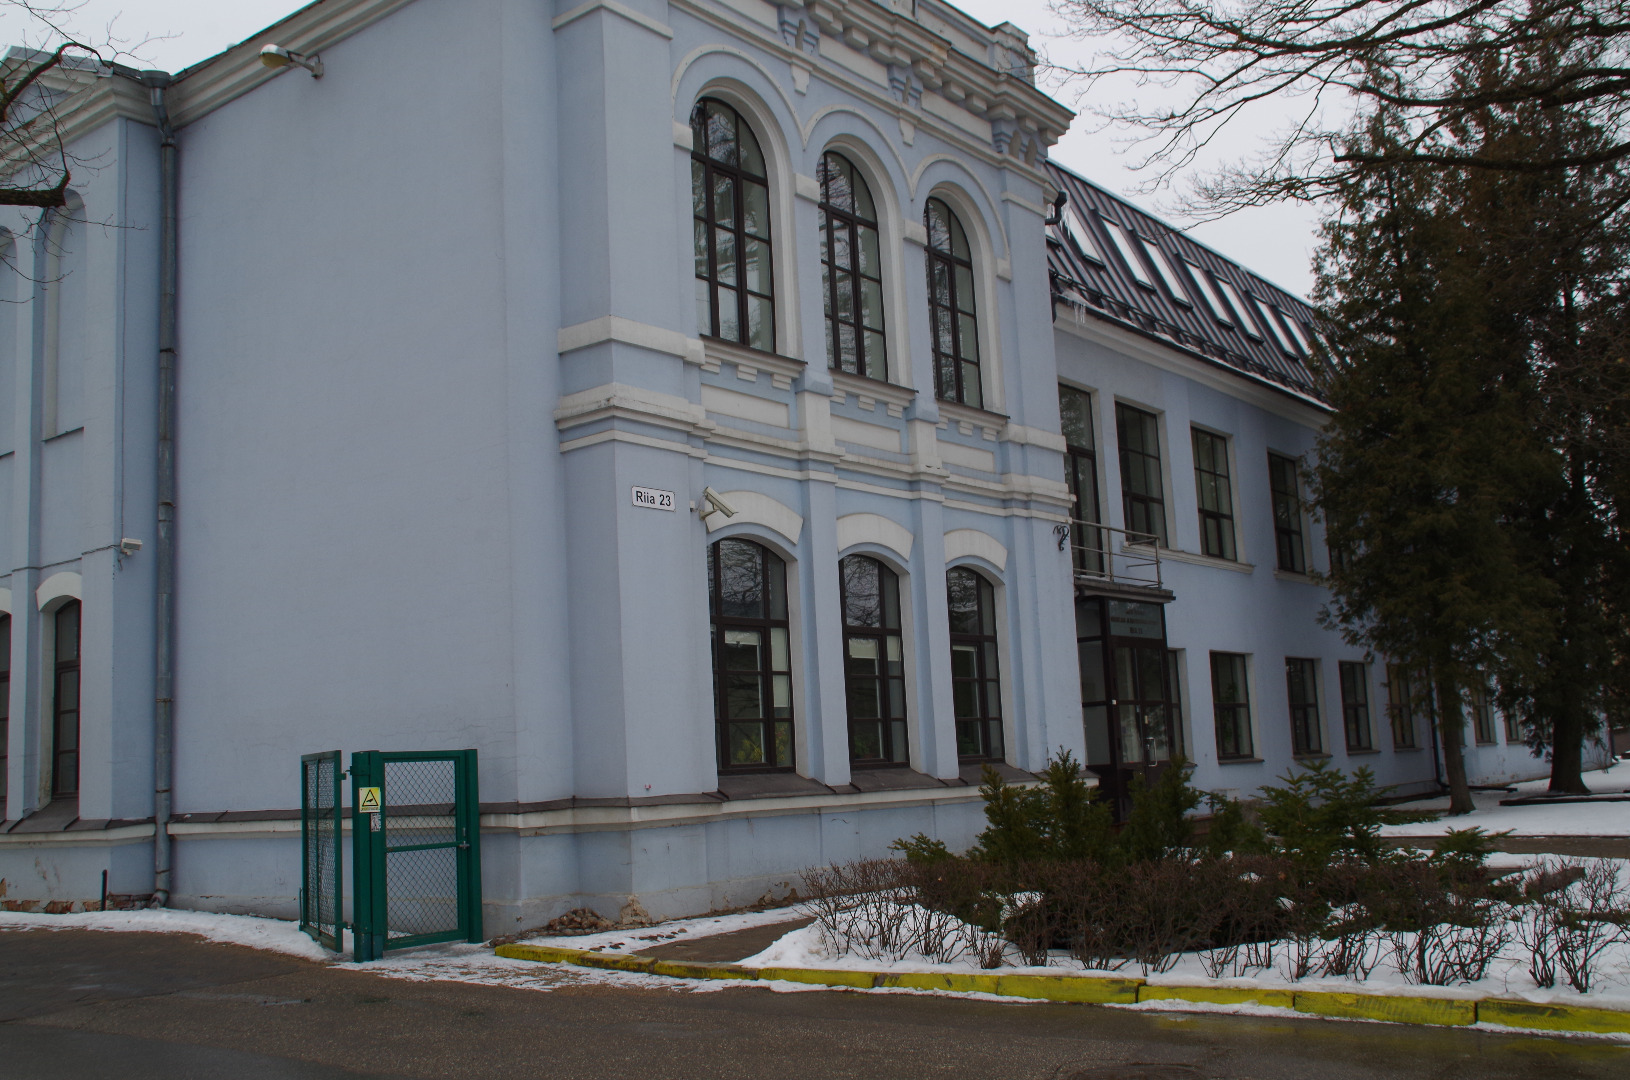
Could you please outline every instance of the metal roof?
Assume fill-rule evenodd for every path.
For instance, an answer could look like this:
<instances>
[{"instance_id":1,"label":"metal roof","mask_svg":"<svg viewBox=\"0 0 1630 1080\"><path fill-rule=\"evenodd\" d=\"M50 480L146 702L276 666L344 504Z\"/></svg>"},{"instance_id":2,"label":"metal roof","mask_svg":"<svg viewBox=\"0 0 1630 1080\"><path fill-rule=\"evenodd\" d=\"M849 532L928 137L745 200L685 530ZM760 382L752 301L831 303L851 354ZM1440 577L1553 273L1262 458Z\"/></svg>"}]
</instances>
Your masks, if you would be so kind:
<instances>
[{"instance_id":1,"label":"metal roof","mask_svg":"<svg viewBox=\"0 0 1630 1080\"><path fill-rule=\"evenodd\" d=\"M1047 247L1053 300L1323 407L1325 403L1304 355L1313 339L1314 311L1305 301L1254 275L1167 224L1062 167L1048 161L1047 170L1068 198L1060 225L1049 227Z\"/></svg>"}]
</instances>

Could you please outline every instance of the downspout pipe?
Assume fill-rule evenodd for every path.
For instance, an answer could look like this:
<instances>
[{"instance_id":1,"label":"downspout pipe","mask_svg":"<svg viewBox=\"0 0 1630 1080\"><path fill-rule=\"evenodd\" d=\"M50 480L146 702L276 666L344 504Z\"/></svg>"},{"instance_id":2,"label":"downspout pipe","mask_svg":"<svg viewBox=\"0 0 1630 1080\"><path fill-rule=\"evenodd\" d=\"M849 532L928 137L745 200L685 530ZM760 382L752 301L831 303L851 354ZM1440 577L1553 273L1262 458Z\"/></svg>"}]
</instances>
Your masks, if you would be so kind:
<instances>
[{"instance_id":1,"label":"downspout pipe","mask_svg":"<svg viewBox=\"0 0 1630 1080\"><path fill-rule=\"evenodd\" d=\"M172 885L172 852L171 835L174 725L173 708L176 468L174 439L176 402L178 243L178 147L167 107L166 92L173 78L163 71L146 71L141 78L148 87L160 138L159 310L157 432L157 507L155 625L155 700L153 738L154 791L153 800L154 838L153 860L154 884L151 907L168 907Z\"/></svg>"}]
</instances>

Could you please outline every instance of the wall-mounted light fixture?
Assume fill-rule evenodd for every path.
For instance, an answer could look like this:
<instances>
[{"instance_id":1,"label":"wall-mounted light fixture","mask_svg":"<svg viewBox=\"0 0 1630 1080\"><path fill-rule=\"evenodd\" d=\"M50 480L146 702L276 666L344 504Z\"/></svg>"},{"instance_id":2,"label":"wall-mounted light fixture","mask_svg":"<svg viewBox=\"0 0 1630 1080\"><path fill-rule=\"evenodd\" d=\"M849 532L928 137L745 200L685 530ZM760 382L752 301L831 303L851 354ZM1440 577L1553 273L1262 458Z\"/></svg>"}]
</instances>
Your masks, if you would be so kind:
<instances>
[{"instance_id":1,"label":"wall-mounted light fixture","mask_svg":"<svg viewBox=\"0 0 1630 1080\"><path fill-rule=\"evenodd\" d=\"M259 54L262 65L271 69L279 69L292 65L298 66L310 72L313 78L320 78L323 74L323 66L318 55L307 56L274 44L266 44L261 50Z\"/></svg>"}]
</instances>

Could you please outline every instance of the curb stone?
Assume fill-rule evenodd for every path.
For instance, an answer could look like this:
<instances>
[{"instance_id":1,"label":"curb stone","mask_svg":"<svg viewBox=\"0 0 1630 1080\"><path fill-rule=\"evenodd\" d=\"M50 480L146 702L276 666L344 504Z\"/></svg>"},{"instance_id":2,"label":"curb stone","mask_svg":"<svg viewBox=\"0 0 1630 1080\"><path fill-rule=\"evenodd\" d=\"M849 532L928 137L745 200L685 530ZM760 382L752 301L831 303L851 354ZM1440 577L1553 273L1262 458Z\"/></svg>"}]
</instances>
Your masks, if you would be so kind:
<instances>
[{"instance_id":1,"label":"curb stone","mask_svg":"<svg viewBox=\"0 0 1630 1080\"><path fill-rule=\"evenodd\" d=\"M754 968L738 964L714 964L652 959L633 955L538 945L506 944L494 949L499 957L692 979L782 981L854 989L893 988L980 993L1054 1002L1125 1005L1153 1001L1174 1003L1245 1004L1284 1008L1315 1016L1437 1026L1495 1025L1520 1030L1607 1035L1630 1034L1630 1011L1499 998L1429 997L1351 992L1150 983L1138 977L937 972L883 972L785 967Z\"/></svg>"}]
</instances>

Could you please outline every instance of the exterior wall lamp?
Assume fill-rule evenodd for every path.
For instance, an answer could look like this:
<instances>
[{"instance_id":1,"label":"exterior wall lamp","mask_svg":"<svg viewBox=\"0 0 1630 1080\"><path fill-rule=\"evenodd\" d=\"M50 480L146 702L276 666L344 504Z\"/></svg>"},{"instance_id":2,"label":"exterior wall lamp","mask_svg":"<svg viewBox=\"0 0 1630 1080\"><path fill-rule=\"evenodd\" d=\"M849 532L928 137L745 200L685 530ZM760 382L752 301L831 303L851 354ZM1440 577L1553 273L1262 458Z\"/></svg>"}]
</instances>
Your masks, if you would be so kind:
<instances>
[{"instance_id":1,"label":"exterior wall lamp","mask_svg":"<svg viewBox=\"0 0 1630 1080\"><path fill-rule=\"evenodd\" d=\"M298 66L310 72L313 78L320 78L323 74L323 65L318 55L307 56L274 44L266 44L260 51L259 55L262 65L270 69L279 69L292 65Z\"/></svg>"}]
</instances>

